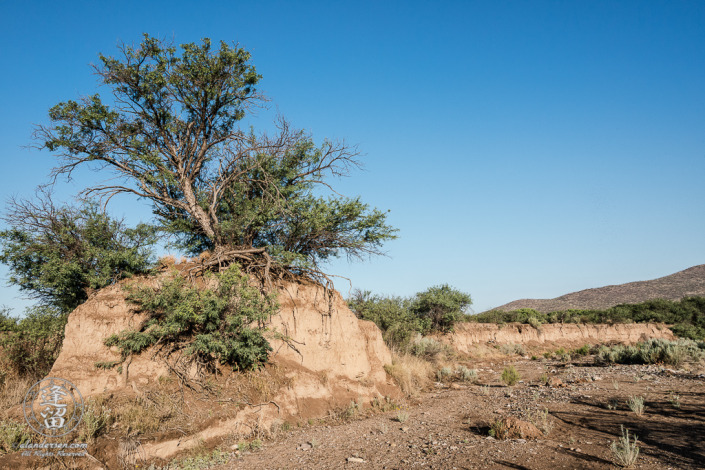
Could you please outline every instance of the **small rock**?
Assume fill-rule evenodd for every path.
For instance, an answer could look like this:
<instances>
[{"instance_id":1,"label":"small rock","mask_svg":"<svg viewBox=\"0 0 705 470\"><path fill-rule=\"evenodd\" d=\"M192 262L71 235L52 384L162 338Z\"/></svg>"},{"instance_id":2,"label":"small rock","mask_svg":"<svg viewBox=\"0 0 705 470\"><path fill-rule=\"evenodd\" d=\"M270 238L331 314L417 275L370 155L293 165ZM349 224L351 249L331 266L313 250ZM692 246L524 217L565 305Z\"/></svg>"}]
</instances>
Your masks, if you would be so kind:
<instances>
[{"instance_id":1,"label":"small rock","mask_svg":"<svg viewBox=\"0 0 705 470\"><path fill-rule=\"evenodd\" d=\"M408 433L409 427L401 427L400 429L401 431L406 433L407 431Z\"/></svg>"},{"instance_id":2,"label":"small rock","mask_svg":"<svg viewBox=\"0 0 705 470\"><path fill-rule=\"evenodd\" d=\"M355 457L348 457L347 460L348 462L359 463L365 463L365 460L361 459L363 458Z\"/></svg>"},{"instance_id":3,"label":"small rock","mask_svg":"<svg viewBox=\"0 0 705 470\"><path fill-rule=\"evenodd\" d=\"M313 448L312 447L310 443L304 443L306 444L302 444L297 447L297 450L306 451L307 451Z\"/></svg>"}]
</instances>

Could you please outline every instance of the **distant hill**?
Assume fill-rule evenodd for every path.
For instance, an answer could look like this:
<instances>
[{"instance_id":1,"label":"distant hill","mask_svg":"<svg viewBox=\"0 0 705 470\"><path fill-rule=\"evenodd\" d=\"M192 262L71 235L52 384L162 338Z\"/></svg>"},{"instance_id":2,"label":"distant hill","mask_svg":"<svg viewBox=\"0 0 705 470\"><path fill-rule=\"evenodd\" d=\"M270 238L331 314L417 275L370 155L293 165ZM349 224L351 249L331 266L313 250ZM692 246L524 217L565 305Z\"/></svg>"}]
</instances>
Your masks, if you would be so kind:
<instances>
[{"instance_id":1,"label":"distant hill","mask_svg":"<svg viewBox=\"0 0 705 470\"><path fill-rule=\"evenodd\" d=\"M606 309L619 304L630 303L638 303L653 299L660 298L671 300L678 300L690 296L705 296L705 264L692 267L676 273L658 279L587 289L565 295L552 299L525 299L517 300L495 308L494 310L510 311L522 308L531 308L543 313L571 309Z\"/></svg>"}]
</instances>

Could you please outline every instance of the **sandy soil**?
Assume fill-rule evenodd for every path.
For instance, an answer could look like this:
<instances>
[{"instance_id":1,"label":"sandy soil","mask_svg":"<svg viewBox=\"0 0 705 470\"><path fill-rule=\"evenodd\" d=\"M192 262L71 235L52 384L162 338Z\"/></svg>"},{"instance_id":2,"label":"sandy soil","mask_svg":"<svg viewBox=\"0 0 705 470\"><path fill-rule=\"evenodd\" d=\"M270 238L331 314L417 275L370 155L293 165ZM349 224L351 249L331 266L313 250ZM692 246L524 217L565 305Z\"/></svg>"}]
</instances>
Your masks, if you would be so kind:
<instances>
[{"instance_id":1,"label":"sandy soil","mask_svg":"<svg viewBox=\"0 0 705 470\"><path fill-rule=\"evenodd\" d=\"M616 468L609 445L620 435L621 424L637 435L641 451L635 469L688 469L705 468L705 376L702 369L676 371L660 366L595 366L589 357L585 361L568 364L552 361L519 360L514 363L523 380L513 387L504 386L499 379L504 363L467 364L480 370L477 384L437 384L435 390L421 396L416 405L403 405L408 417L403 423L398 421L399 411L361 412L350 420L330 420L321 423L303 424L266 441L260 450L243 452L217 469L328 469L351 468L399 469L418 468L451 469L603 469ZM497 440L488 435L490 423L503 416L515 416L526 420L531 419L548 433L538 440L513 439ZM643 416L637 416L625 403L632 396L644 397L645 409ZM542 384L541 377L544 373L553 378L554 387ZM541 421L538 411L548 409L547 420Z\"/></svg>"}]
</instances>

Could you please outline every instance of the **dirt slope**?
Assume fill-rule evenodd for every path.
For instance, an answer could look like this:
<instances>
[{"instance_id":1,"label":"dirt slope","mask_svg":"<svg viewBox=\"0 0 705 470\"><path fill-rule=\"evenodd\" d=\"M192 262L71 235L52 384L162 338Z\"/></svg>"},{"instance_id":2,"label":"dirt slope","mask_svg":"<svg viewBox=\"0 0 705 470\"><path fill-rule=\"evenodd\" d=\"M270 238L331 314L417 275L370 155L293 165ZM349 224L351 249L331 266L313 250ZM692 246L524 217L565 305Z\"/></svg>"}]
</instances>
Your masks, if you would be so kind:
<instances>
[{"instance_id":1,"label":"dirt slope","mask_svg":"<svg viewBox=\"0 0 705 470\"><path fill-rule=\"evenodd\" d=\"M383 364L391 363L391 356L378 329L373 323L357 319L337 292L332 296L333 311L329 313L327 297L319 286L312 284L289 283L280 290L280 313L271 319L269 338L274 351L270 358L278 374L283 374L287 384L274 392L268 403L245 407L236 414L217 421L193 436L145 444L144 449L148 457L166 458L206 440L235 432L239 429L268 428L273 421L292 417L325 417L330 411L350 404L351 400L368 402L374 397L398 395L398 390L387 377ZM126 302L121 284L100 290L69 316L63 348L49 375L64 378L72 382L85 398L99 394L117 396L133 394L138 395L159 385L159 378L169 374L169 364L178 368L174 361L147 351L126 361L119 372L117 368L106 370L96 367L96 362L116 361L120 356L102 343L105 338L126 328L139 328L146 317L135 312L134 306ZM183 371L195 377L195 368ZM289 338L288 344L281 339L282 335Z\"/></svg>"},{"instance_id":2,"label":"dirt slope","mask_svg":"<svg viewBox=\"0 0 705 470\"><path fill-rule=\"evenodd\" d=\"M557 311L571 309L606 309L619 304L628 303L639 303L647 300L659 298L670 300L678 300L688 296L705 296L705 265L698 265L665 277L647 281L641 281L582 290L552 299L525 299L517 300L495 308L494 310L509 311L522 308L531 308L541 312Z\"/></svg>"}]
</instances>

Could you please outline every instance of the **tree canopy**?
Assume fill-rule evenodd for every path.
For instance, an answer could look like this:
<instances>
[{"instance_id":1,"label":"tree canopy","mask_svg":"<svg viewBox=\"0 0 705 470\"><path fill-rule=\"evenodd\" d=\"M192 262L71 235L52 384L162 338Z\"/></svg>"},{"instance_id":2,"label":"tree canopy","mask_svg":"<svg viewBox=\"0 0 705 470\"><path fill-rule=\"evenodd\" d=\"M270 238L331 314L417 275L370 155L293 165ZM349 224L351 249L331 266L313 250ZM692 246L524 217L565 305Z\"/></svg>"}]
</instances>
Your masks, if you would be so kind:
<instances>
[{"instance_id":1,"label":"tree canopy","mask_svg":"<svg viewBox=\"0 0 705 470\"><path fill-rule=\"evenodd\" d=\"M142 224L133 229L126 226L123 221L113 219L100 210L96 202L86 201L79 207L68 205L56 206L48 194L40 192L37 200L12 200L4 219L10 228L0 232L0 261L8 265L11 273L9 283L17 286L43 306L54 310L61 314L68 313L86 300L90 291L110 284L122 278L149 271L153 264L151 248L156 240L154 230L149 226Z\"/></svg>"},{"instance_id":2,"label":"tree canopy","mask_svg":"<svg viewBox=\"0 0 705 470\"><path fill-rule=\"evenodd\" d=\"M278 269L282 272L320 273L318 263L335 256L361 257L381 253L382 242L394 238L395 229L386 224L386 213L369 207L358 199L336 195L322 196L315 188L332 188L326 178L345 175L358 165L358 151L344 142L325 141L317 146L309 134L293 128L281 117L273 134L241 129L238 124L252 107L262 105L264 99L255 88L261 78L250 61L249 52L222 42L216 50L209 39L176 47L146 35L139 46L121 45L119 58L100 55L100 63L94 67L101 84L113 90L111 103L105 102L98 94L57 104L49 112L51 125L37 127L36 135L40 146L58 154L60 161L52 176L70 175L81 165L97 166L102 173L118 179L88 187L83 193L105 197L105 203L116 194L129 193L150 200L160 228L175 237L177 245L194 254L210 249L212 266L238 261L246 268Z\"/></svg>"}]
</instances>

